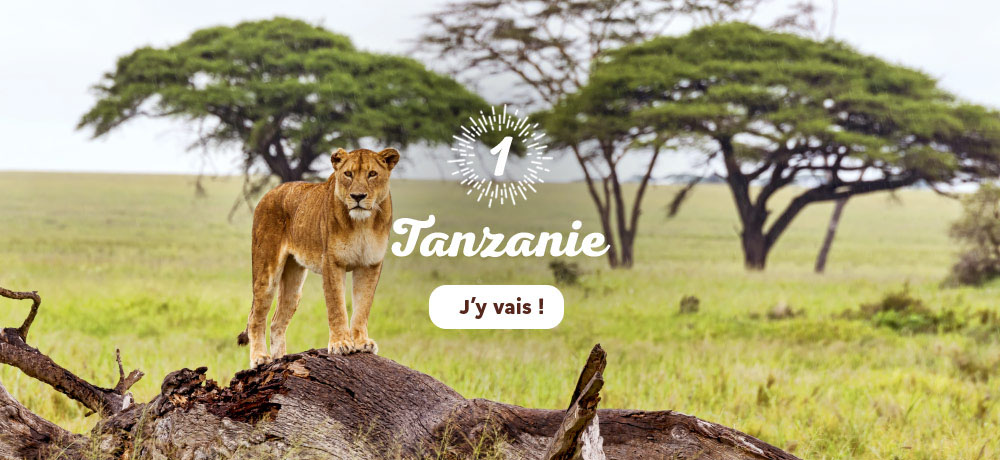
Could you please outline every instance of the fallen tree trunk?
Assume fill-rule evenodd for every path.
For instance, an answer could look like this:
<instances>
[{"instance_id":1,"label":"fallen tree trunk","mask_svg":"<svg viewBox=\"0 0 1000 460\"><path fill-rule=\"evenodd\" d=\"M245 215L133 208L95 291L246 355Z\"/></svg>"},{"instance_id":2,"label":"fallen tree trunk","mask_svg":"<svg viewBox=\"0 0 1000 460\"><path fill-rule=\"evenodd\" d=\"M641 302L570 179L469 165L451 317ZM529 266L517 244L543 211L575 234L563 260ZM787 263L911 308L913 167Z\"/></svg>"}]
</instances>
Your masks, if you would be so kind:
<instances>
[{"instance_id":1,"label":"fallen tree trunk","mask_svg":"<svg viewBox=\"0 0 1000 460\"><path fill-rule=\"evenodd\" d=\"M742 432L673 411L596 410L606 362L604 350L595 346L580 376L568 410L530 409L482 399L466 399L438 380L371 353L339 356L316 350L287 356L261 368L239 372L225 389L205 377L206 368L179 370L165 376L159 395L146 404L134 404L105 416L88 436L73 435L29 412L0 387L0 450L1 458L324 458L347 459L416 458L630 459L645 458L710 459L793 459L797 458ZM10 350L10 345L1 346L0 355Z\"/></svg>"},{"instance_id":2,"label":"fallen tree trunk","mask_svg":"<svg viewBox=\"0 0 1000 460\"><path fill-rule=\"evenodd\" d=\"M315 350L288 356L260 369L238 373L227 389L204 379L205 369L176 371L165 378L161 394L148 404L136 405L101 422L92 435L98 440L103 455L126 458L258 458L262 457L333 458L465 458L498 454L503 458L542 458L563 421L566 411L531 409L480 399L466 399L439 381L387 359L368 354L333 356ZM672 411L598 410L599 430L606 458L795 459L789 454L735 430ZM66 442L76 442L81 455L86 447L57 427L34 417L20 432L44 432L34 427L42 426L49 430L42 439L22 440L18 446L0 449L9 458L19 458L26 453L45 452L47 442L57 449L66 449ZM5 406L2 414L25 414L23 407L11 413Z\"/></svg>"},{"instance_id":3,"label":"fallen tree trunk","mask_svg":"<svg viewBox=\"0 0 1000 460\"><path fill-rule=\"evenodd\" d=\"M466 399L439 381L387 359L366 353L339 357L315 350L286 357L260 369L238 373L227 389L204 379L205 369L179 371L169 375L162 388L162 394L147 406L137 406L115 417L103 429L101 434L132 441L118 447L142 458L176 457L183 458L257 458L263 456L325 458L465 458L498 454L505 458L542 458L563 421L566 411L531 409L480 399ZM792 459L791 455L735 430L672 411L598 410L599 431L607 458Z\"/></svg>"}]
</instances>

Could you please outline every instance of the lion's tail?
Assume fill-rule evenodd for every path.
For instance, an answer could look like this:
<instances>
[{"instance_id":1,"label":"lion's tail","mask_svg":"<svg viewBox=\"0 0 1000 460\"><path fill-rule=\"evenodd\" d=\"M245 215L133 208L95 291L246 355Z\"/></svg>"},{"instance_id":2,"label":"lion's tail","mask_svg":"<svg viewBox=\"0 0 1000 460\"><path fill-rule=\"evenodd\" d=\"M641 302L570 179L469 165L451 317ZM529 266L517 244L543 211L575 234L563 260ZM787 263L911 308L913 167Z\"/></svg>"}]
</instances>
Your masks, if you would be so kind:
<instances>
[{"instance_id":1,"label":"lion's tail","mask_svg":"<svg viewBox=\"0 0 1000 460\"><path fill-rule=\"evenodd\" d=\"M248 332L248 328L242 332L238 335L237 342L238 346L246 346L249 342Z\"/></svg>"}]
</instances>

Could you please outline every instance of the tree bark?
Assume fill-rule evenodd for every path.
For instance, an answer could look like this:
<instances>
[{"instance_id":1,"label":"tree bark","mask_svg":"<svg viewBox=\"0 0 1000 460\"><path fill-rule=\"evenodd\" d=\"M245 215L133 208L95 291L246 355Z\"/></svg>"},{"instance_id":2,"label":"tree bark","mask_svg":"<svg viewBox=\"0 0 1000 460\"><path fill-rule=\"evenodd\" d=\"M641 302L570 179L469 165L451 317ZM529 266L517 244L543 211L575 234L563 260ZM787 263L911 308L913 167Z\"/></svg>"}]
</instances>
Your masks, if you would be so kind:
<instances>
[{"instance_id":1,"label":"tree bark","mask_svg":"<svg viewBox=\"0 0 1000 460\"><path fill-rule=\"evenodd\" d=\"M719 144L727 174L725 178L735 204L741 225L740 239L744 257L745 269L753 271L760 271L765 268L769 247L764 229L767 218L766 203L763 207L750 198L750 180L741 170L740 164L736 158L731 137L720 137L716 139Z\"/></svg>"},{"instance_id":2,"label":"tree bark","mask_svg":"<svg viewBox=\"0 0 1000 460\"><path fill-rule=\"evenodd\" d=\"M741 236L744 255L745 268L754 271L760 271L765 269L769 249L765 238L759 228L745 228Z\"/></svg>"},{"instance_id":3,"label":"tree bark","mask_svg":"<svg viewBox=\"0 0 1000 460\"><path fill-rule=\"evenodd\" d=\"M816 273L824 273L829 252L831 248L839 223L843 210L847 202L847 197L836 200L833 212L829 222L827 230L816 260L814 269Z\"/></svg>"},{"instance_id":4,"label":"tree bark","mask_svg":"<svg viewBox=\"0 0 1000 460\"><path fill-rule=\"evenodd\" d=\"M0 459L21 459L52 458L54 453L65 450L68 446L83 445L86 439L82 436L73 434L36 415L22 405L11 396L0 383Z\"/></svg>"},{"instance_id":5,"label":"tree bark","mask_svg":"<svg viewBox=\"0 0 1000 460\"><path fill-rule=\"evenodd\" d=\"M741 240L744 257L745 268L752 271L762 271L766 266L767 259L771 247L765 231L765 226L767 213L758 207L754 206L744 212L743 227L741 234Z\"/></svg>"},{"instance_id":6,"label":"tree bark","mask_svg":"<svg viewBox=\"0 0 1000 460\"><path fill-rule=\"evenodd\" d=\"M633 236L630 232L626 232L621 235L621 242L622 250L620 268L632 268L634 261L634 240Z\"/></svg>"},{"instance_id":7,"label":"tree bark","mask_svg":"<svg viewBox=\"0 0 1000 460\"><path fill-rule=\"evenodd\" d=\"M580 150L579 145L573 143L570 147L582 169L589 194L598 212L599 219L606 242L610 246L606 256L610 267L615 268L618 264L618 258L614 236L610 222L610 214L607 184L604 182L604 199L602 199L595 184L596 179L591 174L587 165L587 161Z\"/></svg>"}]
</instances>

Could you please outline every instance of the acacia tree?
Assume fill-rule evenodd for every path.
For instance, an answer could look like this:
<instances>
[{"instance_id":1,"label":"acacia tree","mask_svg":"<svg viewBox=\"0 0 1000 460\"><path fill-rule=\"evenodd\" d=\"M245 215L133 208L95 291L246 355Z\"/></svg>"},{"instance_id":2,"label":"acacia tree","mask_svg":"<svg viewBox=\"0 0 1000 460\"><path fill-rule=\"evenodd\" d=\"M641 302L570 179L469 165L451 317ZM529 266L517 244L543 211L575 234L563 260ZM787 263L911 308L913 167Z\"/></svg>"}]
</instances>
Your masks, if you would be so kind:
<instances>
[{"instance_id":1,"label":"acacia tree","mask_svg":"<svg viewBox=\"0 0 1000 460\"><path fill-rule=\"evenodd\" d=\"M167 48L143 47L118 60L116 68L94 87L99 99L81 119L77 128L92 128L94 137L103 136L122 124L138 117L171 117L195 123L200 127L197 145L235 144L241 147L243 168L249 182L257 164L265 167L268 174L251 184L251 189L260 189L271 175L283 182L308 179L316 172L314 160L329 153L334 147L356 145L364 138L399 147L418 141L448 142L462 119L469 113L486 106L483 100L450 78L429 71L413 59L358 51L348 38L298 20L277 18L198 30L185 41Z\"/></svg>"},{"instance_id":2,"label":"acacia tree","mask_svg":"<svg viewBox=\"0 0 1000 460\"><path fill-rule=\"evenodd\" d=\"M568 142L590 142L599 145L623 140L625 134L647 136L646 143L664 143L681 139L701 144L718 167L732 194L742 228L740 233L746 268L757 270L764 268L771 249L801 210L811 203L838 200L861 194L897 189L922 182L934 186L998 177L1000 170L1000 115L995 111L960 101L938 87L934 79L920 72L887 63L832 40L818 42L790 34L769 32L747 24L734 23L701 28L681 37L662 37L609 52L595 65L587 85L560 102L553 114ZM797 183L803 187L773 218L770 207L776 192Z\"/></svg>"},{"instance_id":3,"label":"acacia tree","mask_svg":"<svg viewBox=\"0 0 1000 460\"><path fill-rule=\"evenodd\" d=\"M775 30L791 32L821 40L832 38L838 10L838 0L830 0L830 17L826 24L822 25L817 19L817 14L821 9L813 0L803 0L795 3L790 14L778 17L770 27ZM843 211L847 203L847 198L843 198L836 201L814 264L814 272L820 274L824 273L829 253L836 234Z\"/></svg>"},{"instance_id":4,"label":"acacia tree","mask_svg":"<svg viewBox=\"0 0 1000 460\"><path fill-rule=\"evenodd\" d=\"M585 84L592 60L607 50L660 35L673 20L683 17L698 23L705 23L748 18L763 0L479 0L450 2L428 17L428 26L420 41L422 51L431 53L440 64L451 64L451 73L461 77L503 76L515 83L508 96L513 102L535 109L547 109ZM582 169L587 190L597 210L603 232L609 244L608 260L611 267L630 267L633 262L633 247L642 199L660 151L653 148L621 149L629 142L613 142L601 148L582 146L573 142L564 142L562 147L572 152ZM629 178L621 177L619 165L626 154L643 155L648 167L639 178L641 187L630 197L622 185Z\"/></svg>"}]
</instances>

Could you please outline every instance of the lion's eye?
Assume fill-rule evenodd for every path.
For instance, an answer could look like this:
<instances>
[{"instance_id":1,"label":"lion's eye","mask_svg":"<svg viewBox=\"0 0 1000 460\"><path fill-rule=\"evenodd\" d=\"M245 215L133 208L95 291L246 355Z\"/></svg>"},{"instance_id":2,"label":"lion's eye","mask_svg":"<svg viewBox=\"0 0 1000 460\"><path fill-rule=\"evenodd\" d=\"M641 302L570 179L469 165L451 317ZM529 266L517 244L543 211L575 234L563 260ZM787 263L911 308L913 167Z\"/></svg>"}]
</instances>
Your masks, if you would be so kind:
<instances>
[{"instance_id":1,"label":"lion's eye","mask_svg":"<svg viewBox=\"0 0 1000 460\"><path fill-rule=\"evenodd\" d=\"M353 175L351 171L346 171L344 174L346 177L351 178Z\"/></svg>"},{"instance_id":2,"label":"lion's eye","mask_svg":"<svg viewBox=\"0 0 1000 460\"><path fill-rule=\"evenodd\" d=\"M368 177L371 178L378 176L376 171L371 171L368 173Z\"/></svg>"}]
</instances>

